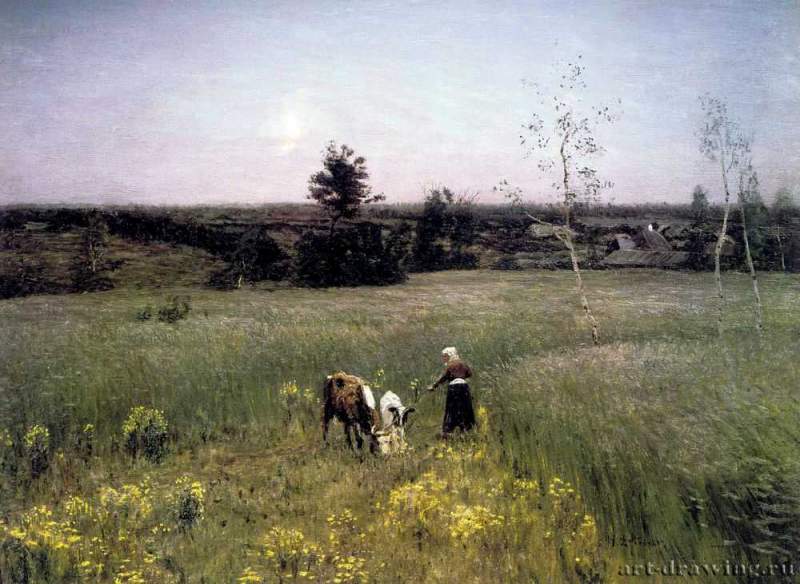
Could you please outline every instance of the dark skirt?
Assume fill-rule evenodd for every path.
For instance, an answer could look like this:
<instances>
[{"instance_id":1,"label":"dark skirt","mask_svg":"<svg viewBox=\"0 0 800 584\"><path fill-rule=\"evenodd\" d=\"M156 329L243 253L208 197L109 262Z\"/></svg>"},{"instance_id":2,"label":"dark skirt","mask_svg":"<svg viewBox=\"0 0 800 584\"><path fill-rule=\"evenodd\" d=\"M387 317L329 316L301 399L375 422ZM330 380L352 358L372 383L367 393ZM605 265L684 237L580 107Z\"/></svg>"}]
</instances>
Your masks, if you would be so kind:
<instances>
[{"instance_id":1,"label":"dark skirt","mask_svg":"<svg viewBox=\"0 0 800 584\"><path fill-rule=\"evenodd\" d=\"M475 417L469 385L466 383L455 384L449 385L447 393L444 418L442 426L442 434L447 435L458 429L465 431L471 430L475 425Z\"/></svg>"}]
</instances>

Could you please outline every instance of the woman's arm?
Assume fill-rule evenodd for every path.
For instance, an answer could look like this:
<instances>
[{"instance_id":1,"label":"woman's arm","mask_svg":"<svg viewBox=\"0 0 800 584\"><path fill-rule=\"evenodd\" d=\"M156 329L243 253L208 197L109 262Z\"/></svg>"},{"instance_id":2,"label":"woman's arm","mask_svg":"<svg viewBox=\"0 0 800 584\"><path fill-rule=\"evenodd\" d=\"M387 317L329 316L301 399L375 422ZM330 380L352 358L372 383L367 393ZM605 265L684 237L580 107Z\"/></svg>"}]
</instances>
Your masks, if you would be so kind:
<instances>
[{"instance_id":1,"label":"woman's arm","mask_svg":"<svg viewBox=\"0 0 800 584\"><path fill-rule=\"evenodd\" d=\"M442 375L435 383L431 385L429 389L433 390L440 385L452 379L453 378L451 374L449 366L448 366Z\"/></svg>"},{"instance_id":2,"label":"woman's arm","mask_svg":"<svg viewBox=\"0 0 800 584\"><path fill-rule=\"evenodd\" d=\"M445 372L435 383L431 385L431 389L434 389L440 385L448 380L448 371L445 371Z\"/></svg>"}]
</instances>

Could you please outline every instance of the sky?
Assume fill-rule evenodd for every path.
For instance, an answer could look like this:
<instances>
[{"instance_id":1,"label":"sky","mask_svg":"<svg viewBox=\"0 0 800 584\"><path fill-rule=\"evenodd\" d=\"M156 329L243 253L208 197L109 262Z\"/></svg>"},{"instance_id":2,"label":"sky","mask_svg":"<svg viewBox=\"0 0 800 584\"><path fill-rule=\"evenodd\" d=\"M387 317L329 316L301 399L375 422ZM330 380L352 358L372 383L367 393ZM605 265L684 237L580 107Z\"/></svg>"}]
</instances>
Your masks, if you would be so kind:
<instances>
[{"instance_id":1,"label":"sky","mask_svg":"<svg viewBox=\"0 0 800 584\"><path fill-rule=\"evenodd\" d=\"M585 103L621 102L619 121L597 132L606 154L594 161L602 177L615 185L603 195L608 202L687 202L694 184L703 183L718 201L721 183L717 166L700 156L696 131L701 119L698 96L707 92L727 100L731 113L753 137L753 156L766 200L780 186L800 191L800 2L794 0L484 1L213 1L0 0L0 202L143 204L263 203L306 200L308 177L320 168L321 151L329 140L346 143L366 158L374 192L384 192L389 203L420 200L432 184L478 194L483 203L501 200L491 188L503 179L520 186L530 200L552 201L551 177L544 176L519 144L520 127L541 107L525 79L537 81L546 91L557 90L554 64L581 56L587 69Z\"/></svg>"}]
</instances>

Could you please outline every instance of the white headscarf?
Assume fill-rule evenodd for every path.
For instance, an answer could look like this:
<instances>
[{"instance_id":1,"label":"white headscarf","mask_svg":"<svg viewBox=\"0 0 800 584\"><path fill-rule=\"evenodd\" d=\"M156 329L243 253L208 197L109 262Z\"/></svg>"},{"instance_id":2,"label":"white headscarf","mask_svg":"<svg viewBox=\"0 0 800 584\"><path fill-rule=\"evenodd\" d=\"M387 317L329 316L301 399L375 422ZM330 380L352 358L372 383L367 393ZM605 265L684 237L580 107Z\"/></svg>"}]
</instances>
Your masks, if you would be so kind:
<instances>
[{"instance_id":1,"label":"white headscarf","mask_svg":"<svg viewBox=\"0 0 800 584\"><path fill-rule=\"evenodd\" d=\"M448 361L456 360L460 359L456 347L447 347L442 350L442 355L447 357Z\"/></svg>"}]
</instances>

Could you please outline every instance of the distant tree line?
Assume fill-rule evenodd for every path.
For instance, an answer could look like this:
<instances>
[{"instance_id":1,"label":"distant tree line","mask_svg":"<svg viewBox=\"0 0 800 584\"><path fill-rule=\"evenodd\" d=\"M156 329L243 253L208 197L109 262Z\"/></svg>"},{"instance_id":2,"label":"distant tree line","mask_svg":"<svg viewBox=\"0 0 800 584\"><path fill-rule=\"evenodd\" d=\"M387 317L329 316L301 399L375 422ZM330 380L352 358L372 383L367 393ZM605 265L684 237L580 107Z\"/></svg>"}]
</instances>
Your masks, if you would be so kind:
<instances>
[{"instance_id":1,"label":"distant tree line","mask_svg":"<svg viewBox=\"0 0 800 584\"><path fill-rule=\"evenodd\" d=\"M80 246L72 262L70 286L46 288L42 267L27 259L37 254L19 254L20 264L16 270L5 270L0 292L5 297L48 291L97 291L113 287L110 274L118 265L108 253L109 237L114 236L140 242L163 242L200 248L225 261L225 267L211 275L209 285L222 289L233 289L265 280L288 280L297 285L314 287L333 286L385 285L405 281L409 269L426 270L477 266L477 256L465 249L474 243L477 232L471 202L455 196L446 188L431 192L417 228L416 240L410 224L404 222L388 227L380 223L357 220L364 205L382 200L382 195L372 195L365 160L347 146L330 143L323 154L321 170L309 178L309 198L317 202L329 218L329 228L323 232L310 227L303 232L291 250L285 250L270 235L264 225L237 227L211 225L192 220L180 221L168 213L144 209L72 209L28 208L10 209L0 214L0 225L5 230L23 230L29 222L45 223L47 230L56 232L77 231L81 234Z\"/></svg>"},{"instance_id":2,"label":"distant tree line","mask_svg":"<svg viewBox=\"0 0 800 584\"><path fill-rule=\"evenodd\" d=\"M212 274L208 285L222 289L232 289L261 281L286 281L302 286L382 285L402 282L409 272L472 268L478 265L477 249L489 248L507 254L537 250L552 257L545 267L569 269L568 259L560 257L557 243L529 238L530 221L518 213L482 219L483 206L462 200L445 186L429 190L415 217L388 225L379 221L339 221L332 234L329 228L306 227L293 247L287 248L276 241L264 225L242 226L221 226L177 219L165 211L145 209L17 209L0 211L0 250L4 251L0 269L0 297L6 298L34 294L107 290L113 283L112 273L121 264L107 248L111 235L142 243L159 242L202 248L225 262L224 268ZM767 206L759 195L749 194L745 206L751 253L756 266L761 270L800 271L800 211L785 191ZM706 270L712 268L707 250L715 241L720 214L705 194L680 209L681 216L690 211L686 237L678 249L693 252L690 269ZM81 240L70 266L70 281L65 284L48 279L42 251L25 232L26 223L44 223L46 231L77 231ZM602 250L602 241L614 233L636 234L638 228L628 223L594 225L589 217L572 221L576 244ZM734 255L723 259L726 266L744 267L744 248L737 244ZM737 243L743 239L741 223L733 219L726 231ZM601 265L589 256L587 266L594 267Z\"/></svg>"},{"instance_id":3,"label":"distant tree line","mask_svg":"<svg viewBox=\"0 0 800 584\"><path fill-rule=\"evenodd\" d=\"M725 234L740 244L735 246L733 255L723 261L730 267L745 267L748 247L753 263L759 270L774 271L800 271L800 208L794 202L788 189L782 188L775 193L772 204L768 206L761 195L757 174L752 173L738 193L740 211L738 221L735 215L727 224ZM716 232L723 214L714 212L715 207L709 204L707 190L701 185L697 185L692 193L690 233L690 240L685 249L697 254L692 267L696 269L710 269L712 258L703 252L718 239ZM748 243L747 248L743 244L746 236Z\"/></svg>"},{"instance_id":4,"label":"distant tree line","mask_svg":"<svg viewBox=\"0 0 800 584\"><path fill-rule=\"evenodd\" d=\"M552 268L569 269L570 261L559 256L557 244L528 237L533 213L543 222L557 221L564 209L555 205L527 205L521 209L508 206L476 205L474 196L456 193L444 185L428 189L422 204L368 208L383 198L372 194L365 159L346 146L330 143L322 154L322 169L309 177L309 197L328 218L327 227L309 221L292 247L286 249L271 236L266 224L218 224L191 217L179 219L176 213L165 209L133 208L100 208L11 207L0 210L0 251L6 251L0 271L0 298L42 293L103 291L113 286L113 272L121 264L108 249L111 236L144 243L157 242L200 248L223 260L225 266L211 275L208 284L219 289L233 289L263 281L289 281L296 285L314 287L394 284L405 280L408 273L478 267L477 247L495 249L504 253L535 250L553 254ZM602 205L574 202L570 207L572 236L576 244L588 248L587 267L600 267L602 240L614 233L636 234L637 228L623 222L616 225L592 224L592 217L644 218L655 215L690 223L680 249L693 252L693 269L709 269L708 247L716 241L722 209L710 203L707 190L699 185L692 193L690 203L683 205ZM755 173L739 191L743 222L732 218L726 232L737 241L743 240L744 223L753 265L764 270L800 270L800 211L787 190L779 190L769 208L762 199ZM78 231L81 240L70 265L68 284L48 281L41 251L25 231L30 223L39 224L48 232ZM745 250L737 245L735 255L724 260L734 267L746 265ZM388 225L377 218L392 221Z\"/></svg>"}]
</instances>

